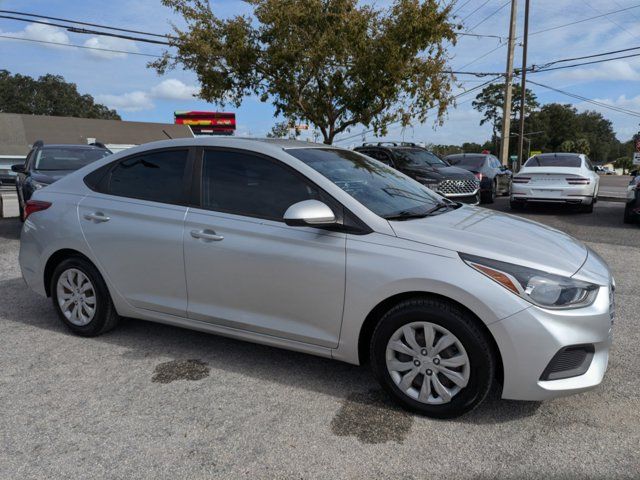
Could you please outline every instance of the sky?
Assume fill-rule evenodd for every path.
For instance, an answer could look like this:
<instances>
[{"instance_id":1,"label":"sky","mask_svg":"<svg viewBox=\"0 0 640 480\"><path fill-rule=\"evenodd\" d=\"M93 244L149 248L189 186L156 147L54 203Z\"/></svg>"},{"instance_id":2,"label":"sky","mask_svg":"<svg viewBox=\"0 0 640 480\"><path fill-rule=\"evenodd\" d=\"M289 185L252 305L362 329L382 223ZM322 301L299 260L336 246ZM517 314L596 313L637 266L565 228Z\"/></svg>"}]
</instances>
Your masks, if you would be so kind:
<instances>
[{"instance_id":1,"label":"sky","mask_svg":"<svg viewBox=\"0 0 640 480\"><path fill-rule=\"evenodd\" d=\"M223 110L236 112L239 135L264 136L277 120L272 106L252 96L245 99L240 107L214 105L196 98L199 86L193 73L179 69L171 70L161 77L146 65L154 58L142 55L161 55L163 46L107 37L72 33L58 27L0 19L0 68L35 77L49 73L61 75L68 81L76 83L80 92L91 94L97 101L117 110L124 120L172 122L174 110ZM640 3L633 0L532 0L530 15L528 64L540 65L554 60L640 46ZM95 0L0 0L0 9L20 11L159 33L171 33L171 24L182 25L181 19L157 0L111 0L107 2ZM582 67L532 74L529 79L608 104L640 112L640 56ZM456 107L450 109L442 126L435 126L435 117L407 128L393 127L385 138L439 144L459 144L470 141L481 143L490 138L490 127L478 125L482 115L470 107L475 92L460 97ZM449 63L452 70L499 72L505 70L507 50L502 39L460 36L456 45L448 45ZM466 31L506 38L508 33L510 2L506 0L458 0L453 12ZM572 103L579 110L598 110L612 121L618 138L624 142L639 130L638 118L585 103L535 85L529 84L541 103ZM242 0L212 0L210 5L218 16L227 17L250 12L249 8ZM340 137L359 137L335 142L343 146L353 146L363 140L375 141L371 133L360 135L365 129L359 125ZM459 75L455 90L459 93L485 82L487 78ZM612 11L638 6L623 12L541 33L537 32ZM520 0L516 35L522 35L524 0ZM114 53L75 47L69 45L115 49L131 53ZM521 67L521 46L516 46L515 67ZM376 0L375 6L384 9L392 0ZM27 41L37 40L62 44L58 45Z\"/></svg>"}]
</instances>

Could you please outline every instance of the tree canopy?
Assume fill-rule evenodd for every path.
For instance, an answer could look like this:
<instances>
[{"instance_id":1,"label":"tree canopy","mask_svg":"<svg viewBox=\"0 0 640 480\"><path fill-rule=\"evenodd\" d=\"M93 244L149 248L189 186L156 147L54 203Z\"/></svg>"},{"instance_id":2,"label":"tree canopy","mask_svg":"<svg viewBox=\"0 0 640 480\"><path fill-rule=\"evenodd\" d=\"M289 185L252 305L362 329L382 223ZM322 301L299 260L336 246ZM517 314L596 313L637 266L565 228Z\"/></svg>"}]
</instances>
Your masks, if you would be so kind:
<instances>
[{"instance_id":1,"label":"tree canopy","mask_svg":"<svg viewBox=\"0 0 640 480\"><path fill-rule=\"evenodd\" d=\"M454 25L449 20L451 4L442 7L440 0L396 0L385 10L353 0L245 0L252 8L251 15L220 19L211 9L207 0L161 0L183 17L186 29L175 28L175 38L169 42L178 49L175 55L166 55L150 65L161 73L178 65L196 73L201 85L200 98L214 103L239 105L245 96L254 95L273 104L277 115L296 121L311 123L320 130L325 143L332 143L335 136L358 124L373 128L376 133L385 134L388 123L396 121L408 126L411 119L424 123L429 109L436 108L435 120L440 123L451 101L451 75L447 73L446 44L455 41Z\"/></svg>"},{"instance_id":2,"label":"tree canopy","mask_svg":"<svg viewBox=\"0 0 640 480\"><path fill-rule=\"evenodd\" d=\"M75 84L66 82L62 76L48 74L35 79L31 77L18 74L13 75L6 70L0 70L0 112L9 113L61 116L107 119L121 119L116 111L112 110L101 104L96 103L91 95L79 93Z\"/></svg>"}]
</instances>

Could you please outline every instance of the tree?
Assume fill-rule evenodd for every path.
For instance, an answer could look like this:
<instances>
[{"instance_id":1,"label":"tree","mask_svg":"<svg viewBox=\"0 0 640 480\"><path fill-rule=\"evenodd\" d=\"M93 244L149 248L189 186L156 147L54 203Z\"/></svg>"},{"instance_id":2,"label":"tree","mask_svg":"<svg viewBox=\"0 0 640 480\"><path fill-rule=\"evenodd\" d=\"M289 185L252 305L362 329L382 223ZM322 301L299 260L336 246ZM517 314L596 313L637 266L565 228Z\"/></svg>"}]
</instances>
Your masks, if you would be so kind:
<instances>
[{"instance_id":1,"label":"tree","mask_svg":"<svg viewBox=\"0 0 640 480\"><path fill-rule=\"evenodd\" d=\"M573 150L577 153L580 153L586 155L590 155L591 151L590 144L587 138L582 137L582 138L577 139L575 143L575 150Z\"/></svg>"},{"instance_id":2,"label":"tree","mask_svg":"<svg viewBox=\"0 0 640 480\"><path fill-rule=\"evenodd\" d=\"M560 144L559 151L564 152L570 153L575 151L575 145L573 141L571 140L565 140Z\"/></svg>"},{"instance_id":3,"label":"tree","mask_svg":"<svg viewBox=\"0 0 640 480\"><path fill-rule=\"evenodd\" d=\"M376 134L385 134L388 123L398 121L407 126L412 118L424 123L429 109L436 108L436 120L441 123L448 106L452 103L451 75L445 72L447 65L446 44L455 42L454 26L449 21L451 5L441 8L439 0L395 0L389 8L382 10L355 0L245 0L252 8L252 15L221 19L213 13L207 0L161 0L180 15L186 24L184 31L175 27L175 37L169 41L177 50L150 65L161 73L178 65L195 72L201 84L200 98L214 103L239 105L245 95L253 94L274 105L277 114L293 120L311 123L320 130L325 143L332 143L335 136L358 124L373 128Z\"/></svg>"},{"instance_id":4,"label":"tree","mask_svg":"<svg viewBox=\"0 0 640 480\"><path fill-rule=\"evenodd\" d=\"M269 138L285 138L289 137L292 128L290 122L286 121L278 122L272 127L270 132L265 135ZM299 133L296 129L296 137Z\"/></svg>"},{"instance_id":5,"label":"tree","mask_svg":"<svg viewBox=\"0 0 640 480\"><path fill-rule=\"evenodd\" d=\"M492 83L483 89L476 97L472 103L472 107L484 115L479 125L488 123L492 126L493 136L495 139L502 127L502 120L504 101L505 83ZM513 89L512 104L511 111L514 119L519 118L521 107L521 101L522 89L519 84L514 84ZM530 115L531 112L539 107L536 95L531 90L526 89L525 103L526 107L526 114Z\"/></svg>"},{"instance_id":6,"label":"tree","mask_svg":"<svg viewBox=\"0 0 640 480\"><path fill-rule=\"evenodd\" d=\"M623 170L623 175L633 168L633 164L632 159L631 157L621 157L617 159L616 159L614 163L615 168L619 168Z\"/></svg>"},{"instance_id":7,"label":"tree","mask_svg":"<svg viewBox=\"0 0 640 480\"><path fill-rule=\"evenodd\" d=\"M75 84L66 82L62 76L47 74L36 79L18 74L13 75L6 70L0 70L0 112L39 115L68 116L81 118L120 119L116 111L112 110L101 104L96 103L91 95L79 93Z\"/></svg>"}]
</instances>

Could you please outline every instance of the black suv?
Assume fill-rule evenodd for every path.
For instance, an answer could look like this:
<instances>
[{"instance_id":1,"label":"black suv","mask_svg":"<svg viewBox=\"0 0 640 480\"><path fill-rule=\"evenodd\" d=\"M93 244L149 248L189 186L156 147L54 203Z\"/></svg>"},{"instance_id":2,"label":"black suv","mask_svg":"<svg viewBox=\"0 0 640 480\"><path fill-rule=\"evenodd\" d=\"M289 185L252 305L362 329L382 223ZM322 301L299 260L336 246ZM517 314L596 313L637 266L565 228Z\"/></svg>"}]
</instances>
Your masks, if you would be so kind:
<instances>
[{"instance_id":1,"label":"black suv","mask_svg":"<svg viewBox=\"0 0 640 480\"><path fill-rule=\"evenodd\" d=\"M381 142L376 144L366 143L354 150L384 163L398 170L435 191L439 194L453 200L474 205L480 203L480 183L474 174L464 169L452 166L428 150L413 143L401 142Z\"/></svg>"},{"instance_id":2,"label":"black suv","mask_svg":"<svg viewBox=\"0 0 640 480\"><path fill-rule=\"evenodd\" d=\"M17 173L16 188L18 199L20 218L24 220L24 206L35 191L52 183L72 172L112 153L103 144L95 143L88 145L58 144L45 144L41 141L36 141L27 156L24 164L12 165L12 170Z\"/></svg>"}]
</instances>

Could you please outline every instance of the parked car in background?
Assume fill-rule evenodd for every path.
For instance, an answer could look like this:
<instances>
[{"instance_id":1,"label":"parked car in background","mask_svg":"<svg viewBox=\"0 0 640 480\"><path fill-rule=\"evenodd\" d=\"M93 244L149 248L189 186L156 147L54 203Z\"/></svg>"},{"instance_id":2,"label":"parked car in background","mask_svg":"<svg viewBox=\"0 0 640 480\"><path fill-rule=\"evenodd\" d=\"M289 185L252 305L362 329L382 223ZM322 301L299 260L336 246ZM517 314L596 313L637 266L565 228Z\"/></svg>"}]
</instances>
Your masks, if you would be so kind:
<instances>
[{"instance_id":1,"label":"parked car in background","mask_svg":"<svg viewBox=\"0 0 640 480\"><path fill-rule=\"evenodd\" d=\"M598 173L602 175L616 175L616 172L610 168L596 165L595 164L594 169L595 170L597 174Z\"/></svg>"},{"instance_id":2,"label":"parked car in background","mask_svg":"<svg viewBox=\"0 0 640 480\"><path fill-rule=\"evenodd\" d=\"M600 178L587 156L583 154L571 153L547 153L536 155L528 159L519 172L512 179L512 188L510 200L511 208L520 209L528 203L555 203L576 205L586 212L592 212L597 199Z\"/></svg>"},{"instance_id":3,"label":"parked car in background","mask_svg":"<svg viewBox=\"0 0 640 480\"><path fill-rule=\"evenodd\" d=\"M624 213L624 223L636 223L640 222L640 171L634 171L630 173L632 178L628 186L627 191L626 203Z\"/></svg>"},{"instance_id":4,"label":"parked car in background","mask_svg":"<svg viewBox=\"0 0 640 480\"><path fill-rule=\"evenodd\" d=\"M601 382L606 370L612 330L614 282L609 267L596 253L568 235L524 219L450 201L394 169L357 152L319 144L291 141L201 137L149 143L98 161L39 191L27 203L27 218L21 233L19 261L26 284L42 296L49 296L63 324L81 336L96 336L115 327L120 316L144 319L310 353L355 364L368 363L385 390L406 408L434 417L455 417L481 404L495 380L500 382L503 399L543 400L591 389Z\"/></svg>"},{"instance_id":5,"label":"parked car in background","mask_svg":"<svg viewBox=\"0 0 640 480\"><path fill-rule=\"evenodd\" d=\"M507 166L502 165L496 157L490 154L486 154L465 153L463 154L454 154L446 156L444 160L454 166L466 169L473 173L480 182L481 203L493 203L497 195L509 195L511 190L511 181L512 173Z\"/></svg>"},{"instance_id":6,"label":"parked car in background","mask_svg":"<svg viewBox=\"0 0 640 480\"><path fill-rule=\"evenodd\" d=\"M385 164L396 169L433 190L439 194L452 200L474 205L480 203L480 181L469 171L461 168L452 166L428 150L413 143L401 142L382 142L378 143L366 143L354 150L380 161Z\"/></svg>"},{"instance_id":7,"label":"parked car in background","mask_svg":"<svg viewBox=\"0 0 640 480\"><path fill-rule=\"evenodd\" d=\"M24 156L14 155L0 155L0 181L3 181L6 185L10 183L15 183L17 175L12 169L12 165L18 162L24 162Z\"/></svg>"},{"instance_id":8,"label":"parked car in background","mask_svg":"<svg viewBox=\"0 0 640 480\"><path fill-rule=\"evenodd\" d=\"M109 149L98 143L89 145L57 144L48 144L38 141L33 146L26 158L25 163L11 166L12 170L17 173L16 184L20 218L24 220L24 211L26 202L30 199L34 192L39 189L51 184L72 172L112 153Z\"/></svg>"}]
</instances>

